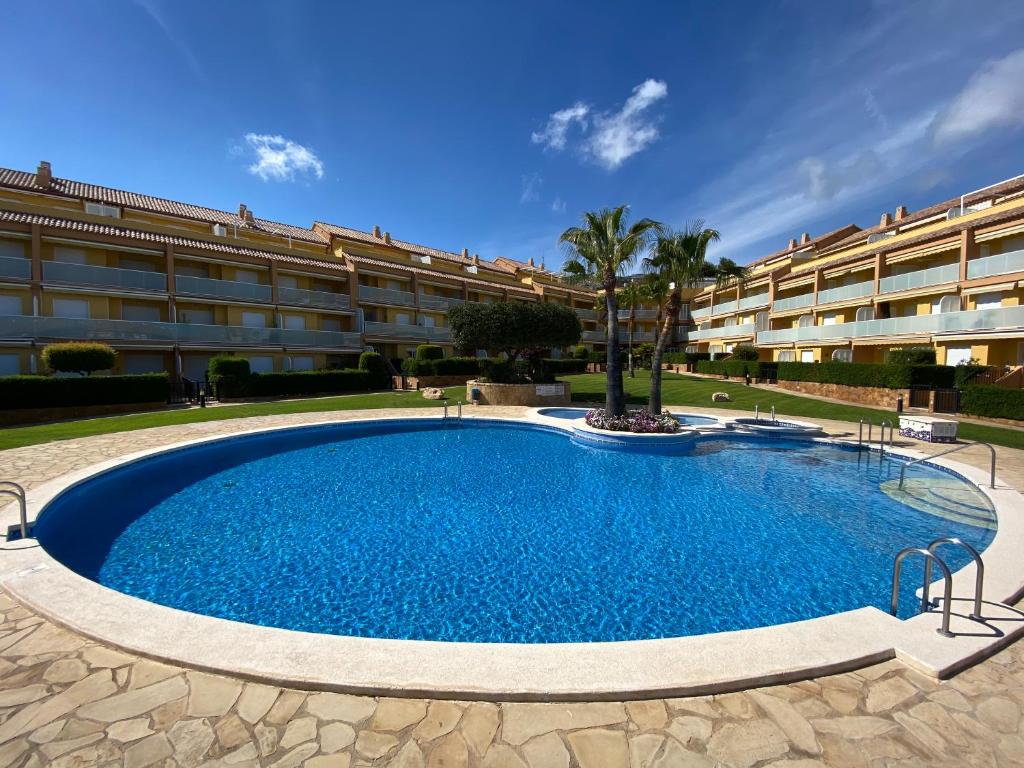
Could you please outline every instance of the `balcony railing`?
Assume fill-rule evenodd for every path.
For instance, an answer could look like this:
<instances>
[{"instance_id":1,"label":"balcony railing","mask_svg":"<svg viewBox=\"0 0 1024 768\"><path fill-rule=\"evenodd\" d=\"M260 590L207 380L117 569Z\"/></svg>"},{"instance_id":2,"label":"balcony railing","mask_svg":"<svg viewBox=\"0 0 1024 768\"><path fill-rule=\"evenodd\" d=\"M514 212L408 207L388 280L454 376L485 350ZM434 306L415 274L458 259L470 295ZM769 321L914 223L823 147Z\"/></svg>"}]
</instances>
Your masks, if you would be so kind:
<instances>
[{"instance_id":1,"label":"balcony railing","mask_svg":"<svg viewBox=\"0 0 1024 768\"><path fill-rule=\"evenodd\" d=\"M338 309L347 309L350 305L350 299L348 294L323 291L301 289L292 287L280 287L278 291L278 298L280 303L298 306L305 306Z\"/></svg>"},{"instance_id":2,"label":"balcony railing","mask_svg":"<svg viewBox=\"0 0 1024 768\"><path fill-rule=\"evenodd\" d=\"M42 274L44 282L56 282L84 286L95 286L157 291L164 292L168 287L165 273L48 261L43 261L42 266Z\"/></svg>"},{"instance_id":3,"label":"balcony railing","mask_svg":"<svg viewBox=\"0 0 1024 768\"><path fill-rule=\"evenodd\" d=\"M657 336L654 331L644 331L634 330L632 337L633 344L652 342L656 340ZM629 339L629 335L628 331L620 326L619 337L621 343L628 343Z\"/></svg>"},{"instance_id":4,"label":"balcony railing","mask_svg":"<svg viewBox=\"0 0 1024 768\"><path fill-rule=\"evenodd\" d=\"M430 309L445 310L451 306L458 305L466 302L461 298L427 294L421 293L419 296L419 307L426 309Z\"/></svg>"},{"instance_id":5,"label":"balcony railing","mask_svg":"<svg viewBox=\"0 0 1024 768\"><path fill-rule=\"evenodd\" d=\"M1018 250L967 261L967 279L972 279L1024 271L1024 250Z\"/></svg>"},{"instance_id":6,"label":"balcony railing","mask_svg":"<svg viewBox=\"0 0 1024 768\"><path fill-rule=\"evenodd\" d=\"M718 304L717 303L713 305L711 314L714 316L731 313L737 311L738 302L735 300L726 302Z\"/></svg>"},{"instance_id":7,"label":"balcony railing","mask_svg":"<svg viewBox=\"0 0 1024 768\"><path fill-rule=\"evenodd\" d=\"M358 292L359 298L366 301L387 304L407 306L415 306L416 302L416 297L414 293L400 290L374 287L375 286L359 285Z\"/></svg>"},{"instance_id":8,"label":"balcony railing","mask_svg":"<svg viewBox=\"0 0 1024 768\"><path fill-rule=\"evenodd\" d=\"M769 293L765 292L760 294L745 297L739 300L738 305L738 310L744 310L768 306L769 303L768 294Z\"/></svg>"},{"instance_id":9,"label":"balcony railing","mask_svg":"<svg viewBox=\"0 0 1024 768\"><path fill-rule=\"evenodd\" d=\"M639 321L643 320L645 321L658 319L658 310L654 309L637 309L634 313L635 320ZM626 309L620 309L618 312L618 318L620 322L628 321L630 316L630 310Z\"/></svg>"},{"instance_id":10,"label":"balcony railing","mask_svg":"<svg viewBox=\"0 0 1024 768\"><path fill-rule=\"evenodd\" d=\"M587 321L598 321L600 316L598 312L592 309L575 308L575 311L580 320Z\"/></svg>"},{"instance_id":11,"label":"balcony railing","mask_svg":"<svg viewBox=\"0 0 1024 768\"><path fill-rule=\"evenodd\" d=\"M814 293L807 293L799 295L775 300L772 305L772 311L778 312L793 309L808 307L812 305L814 301Z\"/></svg>"},{"instance_id":12,"label":"balcony railing","mask_svg":"<svg viewBox=\"0 0 1024 768\"><path fill-rule=\"evenodd\" d=\"M953 282L959 279L959 264L951 264L943 266L930 268L882 278L879 282L879 294L898 292Z\"/></svg>"},{"instance_id":13,"label":"balcony railing","mask_svg":"<svg viewBox=\"0 0 1024 768\"><path fill-rule=\"evenodd\" d=\"M0 277L27 279L31 278L31 261L25 258L11 257L0 257Z\"/></svg>"},{"instance_id":14,"label":"balcony railing","mask_svg":"<svg viewBox=\"0 0 1024 768\"><path fill-rule=\"evenodd\" d=\"M263 284L204 278L185 275L175 276L175 288L177 293L198 296L260 302L271 302L272 294L271 286Z\"/></svg>"},{"instance_id":15,"label":"balcony railing","mask_svg":"<svg viewBox=\"0 0 1024 768\"><path fill-rule=\"evenodd\" d=\"M794 341L810 341L830 339L904 335L918 333L938 334L1018 328L1024 325L1024 305L978 310L963 311L904 317L869 320L829 325L817 325L763 332L757 335L757 343Z\"/></svg>"},{"instance_id":16,"label":"balcony railing","mask_svg":"<svg viewBox=\"0 0 1024 768\"><path fill-rule=\"evenodd\" d=\"M594 343L605 343L605 331L583 331L581 335L581 340Z\"/></svg>"},{"instance_id":17,"label":"balcony railing","mask_svg":"<svg viewBox=\"0 0 1024 768\"><path fill-rule=\"evenodd\" d=\"M860 298L872 295L874 290L874 286L873 281L866 281L858 283L819 291L817 301L818 305L834 302Z\"/></svg>"},{"instance_id":18,"label":"balcony railing","mask_svg":"<svg viewBox=\"0 0 1024 768\"><path fill-rule=\"evenodd\" d=\"M711 307L705 307L691 310L690 315L693 319L699 319L711 316Z\"/></svg>"},{"instance_id":19,"label":"balcony railing","mask_svg":"<svg viewBox=\"0 0 1024 768\"><path fill-rule=\"evenodd\" d=\"M711 328L700 330L690 330L686 338L691 341L717 338L748 335L753 334L755 327L754 323L747 323Z\"/></svg>"},{"instance_id":20,"label":"balcony railing","mask_svg":"<svg viewBox=\"0 0 1024 768\"><path fill-rule=\"evenodd\" d=\"M144 321L21 316L5 317L0 329L0 336L7 338L30 339L43 338L112 341L157 341L173 343L212 343L230 345L253 345L342 348L360 349L362 345L359 333L346 332L192 324Z\"/></svg>"},{"instance_id":21,"label":"balcony railing","mask_svg":"<svg viewBox=\"0 0 1024 768\"><path fill-rule=\"evenodd\" d=\"M404 339L426 340L433 341L451 341L450 327L430 327L413 324L391 323L386 322L366 321L364 325L364 332L367 337L394 337Z\"/></svg>"}]
</instances>

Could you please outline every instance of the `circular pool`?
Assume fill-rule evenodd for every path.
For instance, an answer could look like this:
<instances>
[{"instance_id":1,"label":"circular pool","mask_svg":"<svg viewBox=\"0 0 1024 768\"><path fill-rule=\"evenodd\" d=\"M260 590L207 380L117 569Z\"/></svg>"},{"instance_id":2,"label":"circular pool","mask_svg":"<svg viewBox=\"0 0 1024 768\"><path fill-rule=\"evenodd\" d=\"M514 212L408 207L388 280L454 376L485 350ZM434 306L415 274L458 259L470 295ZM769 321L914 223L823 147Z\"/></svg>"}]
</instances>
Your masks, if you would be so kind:
<instances>
[{"instance_id":1,"label":"circular pool","mask_svg":"<svg viewBox=\"0 0 1024 768\"><path fill-rule=\"evenodd\" d=\"M34 532L48 553L74 571L111 589L181 610L254 624L338 635L472 642L552 643L675 637L780 624L868 606L886 608L894 552L947 535L959 536L981 550L992 540L994 527L967 524L906 502L881 487L899 474L900 462L829 443L711 434L677 455L609 451L575 444L565 431L520 422L414 419L303 427L227 439L155 455L93 477L55 497L40 517ZM968 504L987 505L987 498L955 474L920 464L906 473L918 490L939 479L946 499L950 483L961 483ZM918 577L904 579L904 603L910 610ZM949 563L954 570L965 563L952 551Z\"/></svg>"},{"instance_id":2,"label":"circular pool","mask_svg":"<svg viewBox=\"0 0 1024 768\"><path fill-rule=\"evenodd\" d=\"M575 407L544 407L536 410L538 415L561 420L571 420L584 418L590 409ZM678 413L671 414L682 424L688 426L711 426L721 424L720 420L714 417L696 414Z\"/></svg>"}]
</instances>

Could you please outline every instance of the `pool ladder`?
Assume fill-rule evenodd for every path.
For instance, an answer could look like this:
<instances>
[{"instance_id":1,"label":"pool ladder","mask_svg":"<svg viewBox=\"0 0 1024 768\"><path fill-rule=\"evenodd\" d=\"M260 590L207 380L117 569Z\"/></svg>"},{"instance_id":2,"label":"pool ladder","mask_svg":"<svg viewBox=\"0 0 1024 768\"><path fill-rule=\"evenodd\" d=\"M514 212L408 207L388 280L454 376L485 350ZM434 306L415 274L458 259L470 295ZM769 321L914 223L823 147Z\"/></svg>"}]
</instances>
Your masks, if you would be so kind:
<instances>
[{"instance_id":1,"label":"pool ladder","mask_svg":"<svg viewBox=\"0 0 1024 768\"><path fill-rule=\"evenodd\" d=\"M454 418L460 423L462 419L462 402L457 400L456 407L456 413ZM448 403L446 399L443 404L443 421L447 421L449 418Z\"/></svg>"},{"instance_id":2,"label":"pool ladder","mask_svg":"<svg viewBox=\"0 0 1024 768\"><path fill-rule=\"evenodd\" d=\"M16 529L20 534L22 539L29 538L31 527L27 520L27 506L26 493L24 487L17 483L12 481L0 481L0 496L9 496L14 498L18 502L19 508L19 524L16 526L10 526L8 533L8 538Z\"/></svg>"},{"instance_id":3,"label":"pool ladder","mask_svg":"<svg viewBox=\"0 0 1024 768\"><path fill-rule=\"evenodd\" d=\"M886 446L885 435L887 427L889 432L888 445L891 453L894 441L894 426L887 420L883 420L880 425L880 433L878 443L878 448L880 455L884 455ZM873 437L873 422L867 421L868 430L866 444L863 435L865 420L860 418L858 428L858 438L857 442L858 448L871 448Z\"/></svg>"},{"instance_id":4,"label":"pool ladder","mask_svg":"<svg viewBox=\"0 0 1024 768\"><path fill-rule=\"evenodd\" d=\"M939 547L946 544L958 546L966 550L973 560L976 566L975 591L973 599L973 609L968 618L979 622L983 619L981 611L984 576L984 566L981 556L975 548L957 537L944 537L935 540L929 544L927 548L909 547L902 550L895 557L893 574L890 612L893 616L897 615L899 599L899 588L902 563L908 557L916 554L924 557L925 561L921 601L919 613L924 613L938 606L937 601L930 600L931 565L935 562L943 576L942 621L938 633L944 637L955 637L949 628L951 615L952 591L952 574L947 564L936 553Z\"/></svg>"}]
</instances>

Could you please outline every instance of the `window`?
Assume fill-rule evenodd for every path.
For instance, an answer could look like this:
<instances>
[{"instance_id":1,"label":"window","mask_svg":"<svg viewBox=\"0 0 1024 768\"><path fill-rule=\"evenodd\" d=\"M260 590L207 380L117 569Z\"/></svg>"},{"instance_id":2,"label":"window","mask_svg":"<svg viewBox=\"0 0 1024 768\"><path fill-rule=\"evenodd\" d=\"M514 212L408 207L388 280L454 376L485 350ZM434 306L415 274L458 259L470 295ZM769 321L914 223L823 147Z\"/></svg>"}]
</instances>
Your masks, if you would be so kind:
<instances>
[{"instance_id":1,"label":"window","mask_svg":"<svg viewBox=\"0 0 1024 768\"><path fill-rule=\"evenodd\" d=\"M115 206L111 206L103 203L89 202L85 202L85 211L87 214L115 218L120 218L121 212L119 208Z\"/></svg>"},{"instance_id":2,"label":"window","mask_svg":"<svg viewBox=\"0 0 1024 768\"><path fill-rule=\"evenodd\" d=\"M822 325L826 326L831 325L837 324L838 320L838 313L831 312L829 313L825 313L822 317Z\"/></svg>"},{"instance_id":3,"label":"window","mask_svg":"<svg viewBox=\"0 0 1024 768\"><path fill-rule=\"evenodd\" d=\"M5 258L26 258L26 253L25 243L21 242L8 240L0 240L0 257Z\"/></svg>"},{"instance_id":4,"label":"window","mask_svg":"<svg viewBox=\"0 0 1024 768\"><path fill-rule=\"evenodd\" d=\"M57 247L54 252L54 261L62 263L79 264L83 265L87 263L87 256L85 251L77 248Z\"/></svg>"},{"instance_id":5,"label":"window","mask_svg":"<svg viewBox=\"0 0 1024 768\"><path fill-rule=\"evenodd\" d=\"M213 311L210 309L186 309L178 308L178 323L188 324L213 325Z\"/></svg>"},{"instance_id":6,"label":"window","mask_svg":"<svg viewBox=\"0 0 1024 768\"><path fill-rule=\"evenodd\" d=\"M225 226L221 224L212 224L212 231L215 236L223 237L227 237L227 230Z\"/></svg>"},{"instance_id":7,"label":"window","mask_svg":"<svg viewBox=\"0 0 1024 768\"><path fill-rule=\"evenodd\" d=\"M1001 307L1002 303L1002 292L990 292L982 294L975 295L975 304L977 310L995 309Z\"/></svg>"},{"instance_id":8,"label":"window","mask_svg":"<svg viewBox=\"0 0 1024 768\"><path fill-rule=\"evenodd\" d=\"M814 354L814 350L801 350L800 355L800 362L815 362Z\"/></svg>"},{"instance_id":9,"label":"window","mask_svg":"<svg viewBox=\"0 0 1024 768\"><path fill-rule=\"evenodd\" d=\"M259 276L256 271L239 269L235 271L235 281L243 283L254 284L259 284Z\"/></svg>"},{"instance_id":10,"label":"window","mask_svg":"<svg viewBox=\"0 0 1024 768\"><path fill-rule=\"evenodd\" d=\"M755 316L755 330L759 332L769 331L769 312L758 312Z\"/></svg>"},{"instance_id":11,"label":"window","mask_svg":"<svg viewBox=\"0 0 1024 768\"><path fill-rule=\"evenodd\" d=\"M814 316L810 314L806 314L799 317L797 327L810 327L814 325Z\"/></svg>"},{"instance_id":12,"label":"window","mask_svg":"<svg viewBox=\"0 0 1024 768\"><path fill-rule=\"evenodd\" d=\"M158 354L129 354L122 357L122 369L125 374L134 374L157 373L165 371L163 357Z\"/></svg>"},{"instance_id":13,"label":"window","mask_svg":"<svg viewBox=\"0 0 1024 768\"><path fill-rule=\"evenodd\" d=\"M341 325L341 319L334 317L322 317L320 324L320 329L324 331L339 332L342 330Z\"/></svg>"},{"instance_id":14,"label":"window","mask_svg":"<svg viewBox=\"0 0 1024 768\"><path fill-rule=\"evenodd\" d=\"M182 375L186 378L197 381L202 381L206 378L208 369L209 361L213 355L203 354L189 354L187 355L182 355Z\"/></svg>"},{"instance_id":15,"label":"window","mask_svg":"<svg viewBox=\"0 0 1024 768\"><path fill-rule=\"evenodd\" d=\"M282 318L283 324L283 328L295 330L304 330L306 327L306 320L305 316L297 315L283 315Z\"/></svg>"},{"instance_id":16,"label":"window","mask_svg":"<svg viewBox=\"0 0 1024 768\"><path fill-rule=\"evenodd\" d=\"M869 321L874 319L874 307L868 306L858 308L856 313L855 320L859 322Z\"/></svg>"},{"instance_id":17,"label":"window","mask_svg":"<svg viewBox=\"0 0 1024 768\"><path fill-rule=\"evenodd\" d=\"M947 295L934 302L931 308L932 314L954 312L960 311L961 306L959 296L953 295Z\"/></svg>"},{"instance_id":18,"label":"window","mask_svg":"<svg viewBox=\"0 0 1024 768\"><path fill-rule=\"evenodd\" d=\"M735 344L729 343L725 345L725 352L730 354L733 350Z\"/></svg>"},{"instance_id":19,"label":"window","mask_svg":"<svg viewBox=\"0 0 1024 768\"><path fill-rule=\"evenodd\" d=\"M155 272L156 268L150 261L123 256L119 258L118 266L123 269L136 271Z\"/></svg>"},{"instance_id":20,"label":"window","mask_svg":"<svg viewBox=\"0 0 1024 768\"><path fill-rule=\"evenodd\" d=\"M387 280L386 285L387 289L397 291L401 291L403 288L403 284L396 280Z\"/></svg>"},{"instance_id":21,"label":"window","mask_svg":"<svg viewBox=\"0 0 1024 768\"><path fill-rule=\"evenodd\" d=\"M296 277L291 275L278 275L278 286L284 288L298 288L298 282Z\"/></svg>"},{"instance_id":22,"label":"window","mask_svg":"<svg viewBox=\"0 0 1024 768\"><path fill-rule=\"evenodd\" d=\"M0 376L10 376L21 374L20 365L20 360L18 354L0 354Z\"/></svg>"},{"instance_id":23,"label":"window","mask_svg":"<svg viewBox=\"0 0 1024 768\"><path fill-rule=\"evenodd\" d=\"M436 326L436 320L433 316L425 315L420 316L420 326L425 327L432 328Z\"/></svg>"},{"instance_id":24,"label":"window","mask_svg":"<svg viewBox=\"0 0 1024 768\"><path fill-rule=\"evenodd\" d=\"M252 356L248 358L251 372L256 373L269 373L273 372L273 358L270 356Z\"/></svg>"},{"instance_id":25,"label":"window","mask_svg":"<svg viewBox=\"0 0 1024 768\"><path fill-rule=\"evenodd\" d=\"M778 352L777 362L791 362L795 361L795 352L792 350L782 350Z\"/></svg>"},{"instance_id":26,"label":"window","mask_svg":"<svg viewBox=\"0 0 1024 768\"><path fill-rule=\"evenodd\" d=\"M290 358L291 364L291 370L296 371L308 371L314 369L314 360L312 356L294 356Z\"/></svg>"},{"instance_id":27,"label":"window","mask_svg":"<svg viewBox=\"0 0 1024 768\"><path fill-rule=\"evenodd\" d=\"M158 322L162 319L159 306L147 304L123 304L122 309L121 316L123 320Z\"/></svg>"},{"instance_id":28,"label":"window","mask_svg":"<svg viewBox=\"0 0 1024 768\"><path fill-rule=\"evenodd\" d=\"M209 278L209 267L204 264L200 265L177 265L175 268L176 275L188 277L202 278L206 279Z\"/></svg>"},{"instance_id":29,"label":"window","mask_svg":"<svg viewBox=\"0 0 1024 768\"><path fill-rule=\"evenodd\" d=\"M242 324L244 327L257 328L266 328L267 320L265 313L259 312L243 311L241 315L242 319Z\"/></svg>"},{"instance_id":30,"label":"window","mask_svg":"<svg viewBox=\"0 0 1024 768\"><path fill-rule=\"evenodd\" d=\"M23 315L23 302L20 296L4 295L0 295L0 316Z\"/></svg>"},{"instance_id":31,"label":"window","mask_svg":"<svg viewBox=\"0 0 1024 768\"><path fill-rule=\"evenodd\" d=\"M411 324L411 316L406 313L396 313L394 320L394 323L400 325L407 325Z\"/></svg>"},{"instance_id":32,"label":"window","mask_svg":"<svg viewBox=\"0 0 1024 768\"><path fill-rule=\"evenodd\" d=\"M852 362L852 349L837 349L832 352L831 359L837 362Z\"/></svg>"},{"instance_id":33,"label":"window","mask_svg":"<svg viewBox=\"0 0 1024 768\"><path fill-rule=\"evenodd\" d=\"M59 299L55 298L53 301L53 316L55 317L84 319L89 317L89 304L87 300L83 299Z\"/></svg>"},{"instance_id":34,"label":"window","mask_svg":"<svg viewBox=\"0 0 1024 768\"><path fill-rule=\"evenodd\" d=\"M723 325L725 327L731 327L737 325L737 319L734 315L733 317L728 317L724 320Z\"/></svg>"},{"instance_id":35,"label":"window","mask_svg":"<svg viewBox=\"0 0 1024 768\"><path fill-rule=\"evenodd\" d=\"M946 360L945 365L954 366L968 363L972 357L971 352L972 350L970 346L951 346L946 348Z\"/></svg>"}]
</instances>

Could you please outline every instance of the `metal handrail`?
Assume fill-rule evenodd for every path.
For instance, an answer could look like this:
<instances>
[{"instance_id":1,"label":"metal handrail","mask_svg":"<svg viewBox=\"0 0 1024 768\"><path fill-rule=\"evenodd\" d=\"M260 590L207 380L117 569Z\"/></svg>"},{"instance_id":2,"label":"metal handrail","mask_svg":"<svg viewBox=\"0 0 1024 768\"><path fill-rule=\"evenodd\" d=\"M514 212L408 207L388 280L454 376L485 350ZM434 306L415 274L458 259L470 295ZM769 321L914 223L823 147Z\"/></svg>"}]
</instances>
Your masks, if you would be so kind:
<instances>
[{"instance_id":1,"label":"metal handrail","mask_svg":"<svg viewBox=\"0 0 1024 768\"><path fill-rule=\"evenodd\" d=\"M974 547L957 537L944 537L934 540L928 547L928 551L934 554L938 547L944 544L951 544L959 546L966 550L975 562L976 570L974 605L973 611L968 617L974 620L982 620L981 612L984 576L984 565L980 554ZM931 560L926 560L925 571L925 580L926 590L930 580Z\"/></svg>"},{"instance_id":2,"label":"metal handrail","mask_svg":"<svg viewBox=\"0 0 1024 768\"><path fill-rule=\"evenodd\" d=\"M949 629L951 612L952 590L952 576L948 567L942 559L932 552L924 548L910 547L902 550L897 554L894 563L893 582L890 611L893 616L898 614L899 592L899 584L902 562L906 557L912 554L920 554L925 557L927 563L934 561L939 567L943 574L944 582L944 601L942 609L942 621L941 628L936 631L944 637L954 637L953 633ZM931 606L928 598L930 575L930 569L926 568L922 595L921 612L925 612Z\"/></svg>"},{"instance_id":3,"label":"metal handrail","mask_svg":"<svg viewBox=\"0 0 1024 768\"><path fill-rule=\"evenodd\" d=\"M888 425L891 436L892 426L888 420L883 420L880 426L879 449L880 455L884 455L885 445L885 430Z\"/></svg>"},{"instance_id":4,"label":"metal handrail","mask_svg":"<svg viewBox=\"0 0 1024 768\"><path fill-rule=\"evenodd\" d=\"M26 493L24 487L17 483L12 481L0 481L0 496L12 496L18 501L20 517L20 529L22 538L27 540L28 536L27 508Z\"/></svg>"},{"instance_id":5,"label":"metal handrail","mask_svg":"<svg viewBox=\"0 0 1024 768\"><path fill-rule=\"evenodd\" d=\"M462 419L462 400L457 401L457 413L456 418L460 423Z\"/></svg>"},{"instance_id":6,"label":"metal handrail","mask_svg":"<svg viewBox=\"0 0 1024 768\"><path fill-rule=\"evenodd\" d=\"M990 444L985 442L977 441L975 442L963 444L931 456L924 457L909 462L903 465L901 469L899 484L898 488L902 489L904 482L905 473L907 468L919 463L932 460L974 446L980 445L988 448L991 453L990 476L990 488L995 489L996 463L996 453L994 447Z\"/></svg>"}]
</instances>

